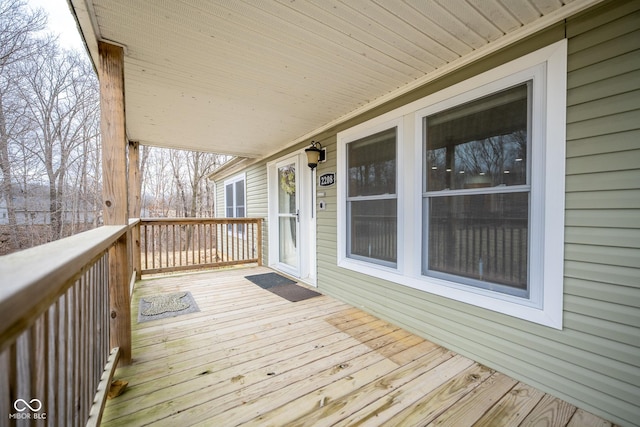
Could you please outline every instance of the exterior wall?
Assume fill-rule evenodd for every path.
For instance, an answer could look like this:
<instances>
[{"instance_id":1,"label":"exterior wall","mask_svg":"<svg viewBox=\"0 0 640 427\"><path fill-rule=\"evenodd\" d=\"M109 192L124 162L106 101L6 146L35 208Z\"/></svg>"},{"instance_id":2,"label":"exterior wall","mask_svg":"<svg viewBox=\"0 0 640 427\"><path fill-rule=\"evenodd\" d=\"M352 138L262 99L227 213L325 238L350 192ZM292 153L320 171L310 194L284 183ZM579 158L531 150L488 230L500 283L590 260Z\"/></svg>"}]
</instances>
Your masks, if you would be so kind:
<instances>
[{"instance_id":1,"label":"exterior wall","mask_svg":"<svg viewBox=\"0 0 640 427\"><path fill-rule=\"evenodd\" d=\"M631 425L640 423L640 303L640 50L640 3L619 1L610 3L508 49L352 121L336 130L340 131L453 84L564 37L565 30L569 41L568 76L566 216L564 300L564 329L556 330L364 275L337 267L336 188L323 189L328 210L318 212L318 285L320 290L357 306L494 368L622 425ZM339 179L344 179L336 162L336 135L326 134L321 141L328 149L328 162L320 166L319 173L337 171Z\"/></svg>"},{"instance_id":2,"label":"exterior wall","mask_svg":"<svg viewBox=\"0 0 640 427\"><path fill-rule=\"evenodd\" d=\"M327 207L317 213L317 265L318 286L321 291L352 304L493 368L622 425L640 425L640 224L640 1L616 0L585 13L481 60L315 137L327 150L327 161L318 167L318 174L337 171L337 179L345 179L337 164L336 133L433 93L564 38L569 39L567 113L566 214L563 330L557 330L337 267L337 186L318 188ZM266 163L273 158L247 168L247 216L265 218L265 259L267 251L267 192ZM224 216L223 179L217 181L218 214ZM306 144L301 144L272 157L277 158Z\"/></svg>"},{"instance_id":3,"label":"exterior wall","mask_svg":"<svg viewBox=\"0 0 640 427\"><path fill-rule=\"evenodd\" d=\"M245 173L245 180L246 216L253 218L264 218L262 231L263 237L262 249L263 259L263 264L268 266L268 203L266 163L261 162L248 168L240 173ZM226 216L225 209L225 180L232 178L238 175L239 173L233 173L229 175L219 178L215 180L215 200L216 206L215 213L216 217L222 218Z\"/></svg>"},{"instance_id":4,"label":"exterior wall","mask_svg":"<svg viewBox=\"0 0 640 427\"><path fill-rule=\"evenodd\" d=\"M262 232L263 244L262 242L263 265L268 265L269 261L268 254L269 225L267 220L268 214L267 170L265 164L261 164L248 169L246 177L246 187L247 217L264 218Z\"/></svg>"}]
</instances>

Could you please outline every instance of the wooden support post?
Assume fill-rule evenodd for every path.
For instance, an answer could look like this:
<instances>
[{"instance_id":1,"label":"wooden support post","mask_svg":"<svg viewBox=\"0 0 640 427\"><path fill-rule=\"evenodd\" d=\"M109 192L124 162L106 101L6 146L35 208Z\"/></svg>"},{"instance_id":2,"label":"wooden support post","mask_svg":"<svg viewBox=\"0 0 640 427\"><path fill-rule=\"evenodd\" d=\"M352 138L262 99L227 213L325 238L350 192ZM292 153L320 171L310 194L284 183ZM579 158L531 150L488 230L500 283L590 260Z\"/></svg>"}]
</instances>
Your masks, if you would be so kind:
<instances>
[{"instance_id":1,"label":"wooden support post","mask_svg":"<svg viewBox=\"0 0 640 427\"><path fill-rule=\"evenodd\" d=\"M124 53L123 48L99 41L100 66L99 66L101 122L103 184L103 217L105 225L128 225L127 146L125 120L124 85ZM121 352L121 362L128 365L131 361L131 327L129 281L131 276L129 272L128 241L126 234L109 250L109 287L110 309L110 347L119 347Z\"/></svg>"},{"instance_id":2,"label":"wooden support post","mask_svg":"<svg viewBox=\"0 0 640 427\"><path fill-rule=\"evenodd\" d=\"M139 143L136 141L128 141L129 158L128 179L129 189L129 218L140 218L141 204L141 182L139 158Z\"/></svg>"},{"instance_id":3,"label":"wooden support post","mask_svg":"<svg viewBox=\"0 0 640 427\"><path fill-rule=\"evenodd\" d=\"M129 141L129 163L128 167L129 191L129 218L140 218L141 214L141 181L139 157L139 143L136 141ZM131 230L132 236L131 240L132 252L132 267L136 273L136 280L141 280L141 264L140 241L140 226L138 225Z\"/></svg>"}]
</instances>

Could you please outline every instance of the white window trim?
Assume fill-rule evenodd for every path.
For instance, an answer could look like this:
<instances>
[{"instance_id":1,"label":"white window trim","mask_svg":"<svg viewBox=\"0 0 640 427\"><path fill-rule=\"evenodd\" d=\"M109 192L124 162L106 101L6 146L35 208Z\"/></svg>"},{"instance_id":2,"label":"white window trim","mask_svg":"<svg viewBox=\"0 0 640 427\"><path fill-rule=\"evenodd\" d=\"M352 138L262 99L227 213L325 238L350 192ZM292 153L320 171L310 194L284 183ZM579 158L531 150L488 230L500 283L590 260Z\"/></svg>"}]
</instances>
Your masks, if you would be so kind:
<instances>
[{"instance_id":1,"label":"white window trim","mask_svg":"<svg viewBox=\"0 0 640 427\"><path fill-rule=\"evenodd\" d=\"M337 160L339 177L337 181L338 199L337 213L338 227L338 266L507 315L562 330L564 255L564 209L565 187L567 40L562 40L517 59L339 133L337 137ZM529 300L422 275L421 261L422 251L422 118L429 113L495 92L512 82L523 81L534 78L532 143L544 145L532 150L531 209L532 227L543 227L544 233L531 243L530 255L534 261L529 268L540 271L531 276L531 294ZM346 144L392 126L398 126L398 253L397 268L391 268L346 257ZM536 95L536 85L545 84L544 90ZM402 132L403 124L405 129L414 128L414 132Z\"/></svg>"},{"instance_id":2,"label":"white window trim","mask_svg":"<svg viewBox=\"0 0 640 427\"><path fill-rule=\"evenodd\" d=\"M339 201L337 208L338 219L338 239L339 243L338 248L338 265L368 274L370 268L381 271L398 272L402 271L399 260L404 258L403 232L404 226L400 220L402 211L400 208L404 200L404 194L401 180L403 167L403 158L400 146L403 140L403 122L401 118L392 119L369 127L363 126L358 126L339 134L337 152L338 164L342 169L343 179L337 181L337 189ZM397 202L398 215L397 244L397 259L395 267L381 263L377 263L363 259L349 257L347 249L348 232L347 227L347 195L348 179L347 175L346 152L347 144L394 127L396 128L396 191L395 198Z\"/></svg>"}]
</instances>

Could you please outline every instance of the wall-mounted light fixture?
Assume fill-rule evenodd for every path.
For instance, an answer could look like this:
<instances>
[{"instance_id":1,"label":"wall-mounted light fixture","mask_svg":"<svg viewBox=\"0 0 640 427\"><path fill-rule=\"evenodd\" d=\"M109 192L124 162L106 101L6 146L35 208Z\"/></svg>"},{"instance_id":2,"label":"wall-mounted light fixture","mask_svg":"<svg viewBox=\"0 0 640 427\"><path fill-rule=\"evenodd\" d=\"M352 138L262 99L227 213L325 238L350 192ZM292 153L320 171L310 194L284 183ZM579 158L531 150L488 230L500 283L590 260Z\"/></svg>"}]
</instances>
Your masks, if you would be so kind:
<instances>
[{"instance_id":1,"label":"wall-mounted light fixture","mask_svg":"<svg viewBox=\"0 0 640 427\"><path fill-rule=\"evenodd\" d=\"M326 151L322 147L320 143L315 141L311 141L311 146L305 149L306 157L307 155L308 164L309 168L314 169L317 167L318 163L326 160Z\"/></svg>"}]
</instances>

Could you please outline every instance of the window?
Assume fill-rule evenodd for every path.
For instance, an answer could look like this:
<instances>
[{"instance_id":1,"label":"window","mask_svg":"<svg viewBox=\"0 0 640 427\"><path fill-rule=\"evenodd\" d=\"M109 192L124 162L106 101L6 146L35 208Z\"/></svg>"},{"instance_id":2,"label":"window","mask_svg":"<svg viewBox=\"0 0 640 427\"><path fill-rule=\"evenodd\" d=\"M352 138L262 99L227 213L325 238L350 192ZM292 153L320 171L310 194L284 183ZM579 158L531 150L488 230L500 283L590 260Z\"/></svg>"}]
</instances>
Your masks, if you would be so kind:
<instances>
[{"instance_id":1,"label":"window","mask_svg":"<svg viewBox=\"0 0 640 427\"><path fill-rule=\"evenodd\" d=\"M531 189L528 164L531 133L531 98L532 80L471 102L429 115L423 119L423 274L457 281L466 284L524 297L528 297L528 272L529 199Z\"/></svg>"},{"instance_id":2,"label":"window","mask_svg":"<svg viewBox=\"0 0 640 427\"><path fill-rule=\"evenodd\" d=\"M348 187L347 204L348 230L347 253L350 258L366 260L388 266L395 266L397 258L397 208L396 185L396 127L360 139L347 144L347 165Z\"/></svg>"},{"instance_id":3,"label":"window","mask_svg":"<svg viewBox=\"0 0 640 427\"><path fill-rule=\"evenodd\" d=\"M226 181L225 182L225 216L228 218L241 218L246 216L245 187L245 179L244 175L241 175ZM242 225L238 225L238 231L242 232ZM232 224L228 224L229 232L232 228Z\"/></svg>"},{"instance_id":4,"label":"window","mask_svg":"<svg viewBox=\"0 0 640 427\"><path fill-rule=\"evenodd\" d=\"M440 296L555 328L562 328L564 245L564 205L566 109L567 41L563 40L386 113L337 134L337 162L344 175L337 175L338 197L338 266ZM413 133L405 130L414 125Z\"/></svg>"}]
</instances>

